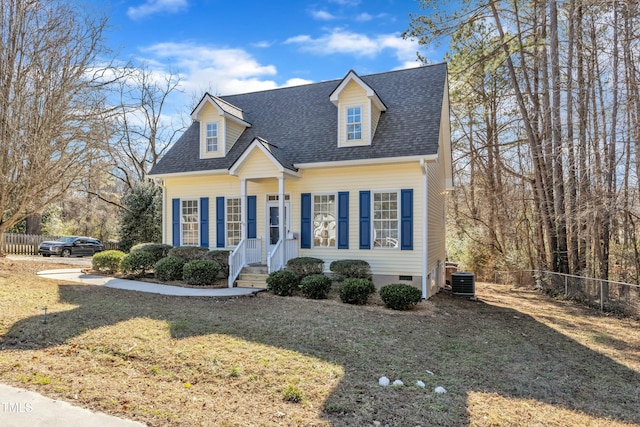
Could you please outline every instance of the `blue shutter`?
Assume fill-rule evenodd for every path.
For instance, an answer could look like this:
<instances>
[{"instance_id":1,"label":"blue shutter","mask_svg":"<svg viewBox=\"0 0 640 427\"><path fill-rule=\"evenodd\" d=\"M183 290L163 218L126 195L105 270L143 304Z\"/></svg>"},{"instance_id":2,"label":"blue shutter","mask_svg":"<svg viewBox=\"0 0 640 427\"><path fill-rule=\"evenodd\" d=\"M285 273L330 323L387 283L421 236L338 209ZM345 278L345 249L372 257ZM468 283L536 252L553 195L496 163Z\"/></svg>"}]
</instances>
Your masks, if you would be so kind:
<instances>
[{"instance_id":1,"label":"blue shutter","mask_svg":"<svg viewBox=\"0 0 640 427\"><path fill-rule=\"evenodd\" d=\"M337 227L338 249L348 249L349 245L349 192L338 192L338 222Z\"/></svg>"},{"instance_id":2,"label":"blue shutter","mask_svg":"<svg viewBox=\"0 0 640 427\"><path fill-rule=\"evenodd\" d=\"M225 201L224 197L217 197L216 200L216 246L219 248L224 248L225 246Z\"/></svg>"},{"instance_id":3,"label":"blue shutter","mask_svg":"<svg viewBox=\"0 0 640 427\"><path fill-rule=\"evenodd\" d=\"M402 189L401 194L401 250L413 250L413 189Z\"/></svg>"},{"instance_id":4,"label":"blue shutter","mask_svg":"<svg viewBox=\"0 0 640 427\"><path fill-rule=\"evenodd\" d=\"M359 198L360 198L359 213L360 218L359 223L360 245L359 244L360 249L371 249L371 191L360 191Z\"/></svg>"},{"instance_id":5,"label":"blue shutter","mask_svg":"<svg viewBox=\"0 0 640 427\"><path fill-rule=\"evenodd\" d=\"M247 231L246 238L253 239L257 237L257 217L256 210L257 200L256 196L247 196Z\"/></svg>"},{"instance_id":6,"label":"blue shutter","mask_svg":"<svg viewBox=\"0 0 640 427\"><path fill-rule=\"evenodd\" d=\"M209 246L209 197L201 197L200 200L200 246L208 248Z\"/></svg>"},{"instance_id":7,"label":"blue shutter","mask_svg":"<svg viewBox=\"0 0 640 427\"><path fill-rule=\"evenodd\" d=\"M301 243L300 247L308 249L311 248L311 233L312 229L311 220L311 193L302 193L301 196Z\"/></svg>"},{"instance_id":8,"label":"blue shutter","mask_svg":"<svg viewBox=\"0 0 640 427\"><path fill-rule=\"evenodd\" d=\"M172 246L176 247L180 246L180 199L174 198L172 201Z\"/></svg>"}]
</instances>

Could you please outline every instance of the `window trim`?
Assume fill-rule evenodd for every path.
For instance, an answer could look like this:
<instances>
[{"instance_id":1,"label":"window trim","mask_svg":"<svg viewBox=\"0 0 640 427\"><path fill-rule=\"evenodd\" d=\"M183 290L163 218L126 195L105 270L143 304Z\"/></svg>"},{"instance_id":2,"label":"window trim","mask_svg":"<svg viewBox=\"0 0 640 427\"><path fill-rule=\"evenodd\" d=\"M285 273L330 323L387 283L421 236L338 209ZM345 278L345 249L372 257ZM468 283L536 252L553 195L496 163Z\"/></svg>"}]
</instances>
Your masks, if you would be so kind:
<instances>
[{"instance_id":1,"label":"window trim","mask_svg":"<svg viewBox=\"0 0 640 427\"><path fill-rule=\"evenodd\" d=\"M371 190L370 210L371 232L370 238L371 240L371 249L376 250L401 250L401 244L401 190L395 189L391 189L387 190ZM380 194L383 193L396 193L396 226L397 240L396 245L391 247L387 246L376 246L376 229L375 222L376 224L375 211L375 198L376 194Z\"/></svg>"},{"instance_id":2,"label":"window trim","mask_svg":"<svg viewBox=\"0 0 640 427\"><path fill-rule=\"evenodd\" d=\"M317 193L311 193L311 249L338 249L338 196L337 192L319 192ZM334 245L332 246L317 246L315 243L315 232L314 228L315 216L315 196L334 196L334 213L334 228L335 232Z\"/></svg>"},{"instance_id":3,"label":"window trim","mask_svg":"<svg viewBox=\"0 0 640 427\"><path fill-rule=\"evenodd\" d=\"M238 244L242 239L242 196L226 196L225 199L225 247L230 248L236 248L237 244L233 245L229 244L229 210L228 212L229 206L229 200L239 200L239 206L240 210L239 215L239 220L236 222L232 222L238 224L240 228L239 227L240 234Z\"/></svg>"},{"instance_id":4,"label":"window trim","mask_svg":"<svg viewBox=\"0 0 640 427\"><path fill-rule=\"evenodd\" d=\"M180 246L195 246L199 247L201 243L200 238L201 216L201 212L200 199L196 198L180 198ZM192 223L191 222L185 223L183 220L184 216L183 211L185 202L195 202L197 211L197 220ZM197 243L195 244L185 244L184 224L186 224L196 224L196 228L195 232Z\"/></svg>"},{"instance_id":5,"label":"window trim","mask_svg":"<svg viewBox=\"0 0 640 427\"><path fill-rule=\"evenodd\" d=\"M204 150L205 154L214 154L220 152L220 127L218 121L211 121L205 123ZM209 150L209 138L215 138L215 144L216 150ZM209 125L215 125L215 137L209 135Z\"/></svg>"},{"instance_id":6,"label":"window trim","mask_svg":"<svg viewBox=\"0 0 640 427\"><path fill-rule=\"evenodd\" d=\"M363 140L363 113L364 109L362 104L355 105L349 105L345 106L345 127L344 125L345 133L345 143L351 143ZM355 108L359 109L359 114L360 122L349 123L349 110ZM351 139L348 137L350 136L349 127L350 125L354 125L359 124L359 131L360 137Z\"/></svg>"}]
</instances>

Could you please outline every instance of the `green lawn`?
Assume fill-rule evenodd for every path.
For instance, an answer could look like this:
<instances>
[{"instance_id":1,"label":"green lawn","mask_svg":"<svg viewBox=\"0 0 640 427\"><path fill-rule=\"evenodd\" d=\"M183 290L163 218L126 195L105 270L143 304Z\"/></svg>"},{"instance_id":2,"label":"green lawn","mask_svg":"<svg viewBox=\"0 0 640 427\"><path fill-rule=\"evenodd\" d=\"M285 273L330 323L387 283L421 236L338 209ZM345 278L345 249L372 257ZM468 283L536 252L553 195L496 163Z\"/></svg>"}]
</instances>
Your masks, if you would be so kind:
<instances>
[{"instance_id":1,"label":"green lawn","mask_svg":"<svg viewBox=\"0 0 640 427\"><path fill-rule=\"evenodd\" d=\"M478 302L441 294L408 312L393 312L376 303L362 307L345 305L334 299L322 301L267 295L224 300L160 296L41 279L32 274L39 266L0 260L0 382L23 387L82 406L158 426L334 425L339 426L376 425L404 426L517 425L565 426L570 425L640 425L640 329L636 320L611 317L564 302L552 300L531 291L478 283ZM379 376L403 380L405 387L379 387ZM41 307L48 307L48 322L44 325ZM435 386L445 387L447 394L434 394ZM426 382L426 389L415 386L417 379Z\"/></svg>"}]
</instances>

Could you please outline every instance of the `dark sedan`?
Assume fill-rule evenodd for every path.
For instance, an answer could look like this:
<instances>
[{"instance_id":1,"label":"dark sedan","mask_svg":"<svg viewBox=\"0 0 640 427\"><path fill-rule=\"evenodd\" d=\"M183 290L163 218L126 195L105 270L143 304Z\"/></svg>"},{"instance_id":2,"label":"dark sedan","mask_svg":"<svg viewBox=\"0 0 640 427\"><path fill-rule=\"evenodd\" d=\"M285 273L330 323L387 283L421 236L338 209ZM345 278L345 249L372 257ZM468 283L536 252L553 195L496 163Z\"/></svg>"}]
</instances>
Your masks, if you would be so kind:
<instances>
[{"instance_id":1,"label":"dark sedan","mask_svg":"<svg viewBox=\"0 0 640 427\"><path fill-rule=\"evenodd\" d=\"M52 255L64 257L79 256L91 256L98 252L103 251L104 247L101 241L97 239L87 237L75 236L71 236L67 237L62 237L54 241L46 241L41 243L39 247L39 253L45 257L48 257Z\"/></svg>"}]
</instances>

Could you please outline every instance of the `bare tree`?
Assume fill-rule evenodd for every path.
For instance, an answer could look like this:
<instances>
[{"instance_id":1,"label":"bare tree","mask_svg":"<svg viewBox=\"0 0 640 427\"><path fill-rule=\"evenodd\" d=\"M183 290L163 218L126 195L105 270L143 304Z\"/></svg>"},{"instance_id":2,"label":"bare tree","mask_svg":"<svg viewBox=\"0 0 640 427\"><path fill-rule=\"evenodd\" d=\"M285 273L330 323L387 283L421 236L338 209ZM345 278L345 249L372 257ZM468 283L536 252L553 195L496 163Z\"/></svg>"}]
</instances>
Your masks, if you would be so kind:
<instances>
[{"instance_id":1,"label":"bare tree","mask_svg":"<svg viewBox=\"0 0 640 427\"><path fill-rule=\"evenodd\" d=\"M0 6L0 243L5 230L29 215L40 211L48 204L57 199L76 183L84 167L97 155L100 144L107 139L102 123L107 107L102 89L105 84L106 68L96 66L107 52L102 43L102 35L108 19L97 11L60 1L20 0L1 0ZM0 254L5 253L1 242Z\"/></svg>"}]
</instances>

